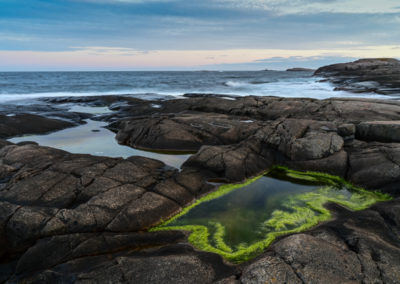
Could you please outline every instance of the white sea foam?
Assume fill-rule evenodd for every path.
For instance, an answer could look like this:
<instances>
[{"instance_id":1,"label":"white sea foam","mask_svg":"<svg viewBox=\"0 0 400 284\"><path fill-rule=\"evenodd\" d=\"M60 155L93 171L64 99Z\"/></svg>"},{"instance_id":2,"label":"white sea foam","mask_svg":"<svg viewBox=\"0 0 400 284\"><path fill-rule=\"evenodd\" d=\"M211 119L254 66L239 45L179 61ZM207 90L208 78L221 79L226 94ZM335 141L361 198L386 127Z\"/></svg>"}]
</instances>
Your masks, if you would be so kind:
<instances>
[{"instance_id":1,"label":"white sea foam","mask_svg":"<svg viewBox=\"0 0 400 284\"><path fill-rule=\"evenodd\" d=\"M156 99L166 99L169 97L177 97L182 95L181 93L173 92L154 93L154 92L137 92L130 90L125 91L121 91L99 92L49 92L13 94L0 94L0 103L17 103L22 101L39 99L46 98L74 97L102 96L119 95L124 95L131 96L143 99L147 99L151 100Z\"/></svg>"},{"instance_id":2,"label":"white sea foam","mask_svg":"<svg viewBox=\"0 0 400 284\"><path fill-rule=\"evenodd\" d=\"M222 94L238 96L272 96L297 98L302 97L308 98L323 99L334 97L352 97L389 99L398 98L399 96L380 95L372 93L355 94L344 91L333 91L335 86L327 82L320 82L321 78L313 77L307 74L303 75L286 72L258 72L254 71L248 72L208 72L88 72L63 72L42 74L38 73L31 73L13 74L1 73L0 80L0 103L10 103L21 104L28 103L32 100L42 98L114 95L128 95L142 99L155 100L162 99L181 98L184 93Z\"/></svg>"},{"instance_id":3,"label":"white sea foam","mask_svg":"<svg viewBox=\"0 0 400 284\"><path fill-rule=\"evenodd\" d=\"M228 81L223 84L226 86L236 88L247 88L251 87L252 84L248 82L236 81Z\"/></svg>"},{"instance_id":4,"label":"white sea foam","mask_svg":"<svg viewBox=\"0 0 400 284\"><path fill-rule=\"evenodd\" d=\"M271 96L295 98L303 98L326 99L334 97L342 98L343 97L371 98L376 99L392 99L396 98L395 96L381 95L374 93L360 93L360 94L343 91L334 91L334 86L328 82L319 82L323 78L309 77L304 78L286 79L274 82L262 84L254 84L243 82L227 81L226 85L232 86L232 90L225 92L226 94L242 96L252 95L261 96Z\"/></svg>"}]
</instances>

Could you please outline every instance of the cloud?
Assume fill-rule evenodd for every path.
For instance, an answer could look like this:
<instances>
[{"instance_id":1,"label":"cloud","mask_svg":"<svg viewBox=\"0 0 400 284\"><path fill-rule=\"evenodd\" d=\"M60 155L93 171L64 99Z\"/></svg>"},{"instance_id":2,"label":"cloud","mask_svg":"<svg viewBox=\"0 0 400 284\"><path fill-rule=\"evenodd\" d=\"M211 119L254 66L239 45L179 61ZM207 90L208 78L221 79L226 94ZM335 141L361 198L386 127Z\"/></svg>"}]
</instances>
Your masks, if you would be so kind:
<instances>
[{"instance_id":1,"label":"cloud","mask_svg":"<svg viewBox=\"0 0 400 284\"><path fill-rule=\"evenodd\" d=\"M305 14L328 13L350 13L355 14L360 13L364 14L367 13L371 14L382 13L395 13L400 11L400 7L398 5L398 0L382 0L378 1L374 0L324 0L249 0L245 1L237 0L217 0L222 5L228 5L240 9L260 9L273 12L280 15L295 14Z\"/></svg>"},{"instance_id":2,"label":"cloud","mask_svg":"<svg viewBox=\"0 0 400 284\"><path fill-rule=\"evenodd\" d=\"M140 4L157 3L161 3L176 2L180 0L71 0L69 1L78 2L94 3L101 4L105 3L118 4Z\"/></svg>"},{"instance_id":3,"label":"cloud","mask_svg":"<svg viewBox=\"0 0 400 284\"><path fill-rule=\"evenodd\" d=\"M0 0L1 50L10 52L24 51L34 56L41 56L49 62L52 52L68 56L80 69L79 61L74 59L81 53L100 61L101 57L116 59L115 63L104 61L101 66L115 66L120 63L122 68L127 68L124 59L131 58L129 64L135 67L139 57L149 62L140 61L141 66L177 66L183 68L205 64L246 64L255 60L283 56L276 50L285 51L284 58L292 56L292 61L297 56L321 56L323 49L326 56L360 57L370 54L383 46L392 46L391 51L399 51L394 48L400 46L400 29L396 29L400 20L400 9L397 0L246 0L204 0L200 1L170 0L37 0L33 6L32 0ZM187 55L188 65L182 65L181 54ZM160 52L171 57L168 60L152 52ZM383 57L394 53L387 50L387 54L375 52ZM234 52L232 50L246 50L245 54ZM221 60L222 53L226 54L225 61ZM55 58L51 57L53 62L60 62ZM239 61L242 55L245 62ZM247 52L255 54L250 57ZM181 63L173 64L174 60ZM161 63L157 65L156 59Z\"/></svg>"},{"instance_id":4,"label":"cloud","mask_svg":"<svg viewBox=\"0 0 400 284\"><path fill-rule=\"evenodd\" d=\"M341 58L345 61L351 59L369 57L395 57L400 58L400 50L393 49L394 46L371 46L361 50L346 49L296 50L274 49L242 49L220 50L156 50L150 51L133 49L121 47L108 47L97 46L93 47L74 47L70 51L54 52L22 51L0 51L0 70L147 70L151 70L224 69L233 69L237 68L250 70L270 68L275 69L282 69L295 66L314 67L336 62Z\"/></svg>"},{"instance_id":5,"label":"cloud","mask_svg":"<svg viewBox=\"0 0 400 284\"><path fill-rule=\"evenodd\" d=\"M344 62L355 61L359 57L332 56L292 56L290 57L275 57L262 59L251 62L241 63L218 64L206 66L203 66L204 69L217 70L280 70L284 70L295 67L310 68L315 69L319 67L335 63Z\"/></svg>"}]
</instances>

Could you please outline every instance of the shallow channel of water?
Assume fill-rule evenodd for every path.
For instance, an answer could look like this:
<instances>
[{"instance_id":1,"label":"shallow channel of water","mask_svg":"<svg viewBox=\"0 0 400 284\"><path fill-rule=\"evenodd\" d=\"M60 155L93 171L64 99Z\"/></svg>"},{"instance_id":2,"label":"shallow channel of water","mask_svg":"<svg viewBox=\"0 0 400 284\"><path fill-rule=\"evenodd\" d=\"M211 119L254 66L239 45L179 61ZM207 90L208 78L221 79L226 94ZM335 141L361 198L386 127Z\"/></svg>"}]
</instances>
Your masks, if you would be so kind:
<instances>
[{"instance_id":1,"label":"shallow channel of water","mask_svg":"<svg viewBox=\"0 0 400 284\"><path fill-rule=\"evenodd\" d=\"M53 147L73 153L97 155L98 156L119 157L126 158L132 156L142 156L162 161L163 162L168 165L179 169L184 162L191 156L189 155L180 155L164 154L140 150L118 144L115 138L115 133L105 128L104 128L108 123L88 119L85 124L44 135L30 135L9 139L10 142L15 143L26 141L33 141L38 143L39 145ZM94 111L93 108L87 108L86 111L90 110ZM98 113L104 113L103 111Z\"/></svg>"},{"instance_id":2,"label":"shallow channel of water","mask_svg":"<svg viewBox=\"0 0 400 284\"><path fill-rule=\"evenodd\" d=\"M357 188L336 177L317 173L310 173L306 174L281 168L277 168L264 175L241 185L225 185L215 192L201 199L178 215L153 230L162 230L177 229L193 231L188 241L200 249L217 253L232 261L237 262L248 260L261 252L278 236L301 231L312 227L320 222L330 219L330 212L323 206L327 202L333 202L353 210L360 210L368 207L378 201L385 200L390 197Z\"/></svg>"}]
</instances>

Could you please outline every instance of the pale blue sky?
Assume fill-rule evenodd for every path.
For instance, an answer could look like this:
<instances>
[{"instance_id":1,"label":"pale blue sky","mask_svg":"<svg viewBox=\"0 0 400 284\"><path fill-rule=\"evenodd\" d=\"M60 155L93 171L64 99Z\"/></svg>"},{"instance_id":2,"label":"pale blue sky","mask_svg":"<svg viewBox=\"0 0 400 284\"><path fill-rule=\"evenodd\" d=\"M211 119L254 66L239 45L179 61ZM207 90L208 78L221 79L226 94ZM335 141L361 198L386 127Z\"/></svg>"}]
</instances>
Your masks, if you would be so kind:
<instances>
[{"instance_id":1,"label":"pale blue sky","mask_svg":"<svg viewBox=\"0 0 400 284\"><path fill-rule=\"evenodd\" d=\"M400 4L398 0L290 0L204 0L200 1L172 0L0 0L0 70L77 70L206 69L254 69L267 68L280 69L296 66L316 67L324 64L364 57L400 57Z\"/></svg>"}]
</instances>

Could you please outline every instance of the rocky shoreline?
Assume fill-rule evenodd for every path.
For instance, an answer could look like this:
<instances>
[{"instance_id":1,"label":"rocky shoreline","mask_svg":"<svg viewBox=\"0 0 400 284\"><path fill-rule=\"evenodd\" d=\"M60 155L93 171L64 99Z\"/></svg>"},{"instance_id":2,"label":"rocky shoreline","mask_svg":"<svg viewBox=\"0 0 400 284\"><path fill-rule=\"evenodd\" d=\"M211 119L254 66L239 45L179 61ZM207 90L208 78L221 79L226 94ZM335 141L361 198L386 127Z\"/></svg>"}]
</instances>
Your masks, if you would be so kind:
<instances>
[{"instance_id":1,"label":"rocky shoreline","mask_svg":"<svg viewBox=\"0 0 400 284\"><path fill-rule=\"evenodd\" d=\"M353 62L336 64L325 66L320 68L315 71L314 75L323 77L338 86L334 90L350 91L348 92L359 93L374 92L380 94L388 95L400 93L400 60L389 58L374 58L372 59L361 59Z\"/></svg>"},{"instance_id":2,"label":"rocky shoreline","mask_svg":"<svg viewBox=\"0 0 400 284\"><path fill-rule=\"evenodd\" d=\"M49 132L75 125L91 115L57 110L64 103L91 106L106 106L115 112L91 118L108 122L119 143L142 149L170 152L189 151L195 153L177 170L158 161L136 155L127 159L74 154L26 142L15 145L3 140L0 144L0 283L189 283L236 283L400 283L400 103L388 100L336 99L321 100L256 97L227 98L192 94L189 98L163 101L148 101L121 96L45 99L48 108L39 112L33 107L7 111L4 106L0 120L1 138L8 138L17 135ZM306 232L279 238L261 255L251 261L236 265L227 262L218 255L196 250L187 241L188 234L180 231L148 232L148 229L175 214L202 196L216 190L215 180L234 183L259 175L272 166L277 164L298 170L324 172L340 176L358 186L391 194L394 200L377 204L366 210L353 212L335 204L326 204L336 218ZM43 127L26 127L30 122Z\"/></svg>"}]
</instances>

